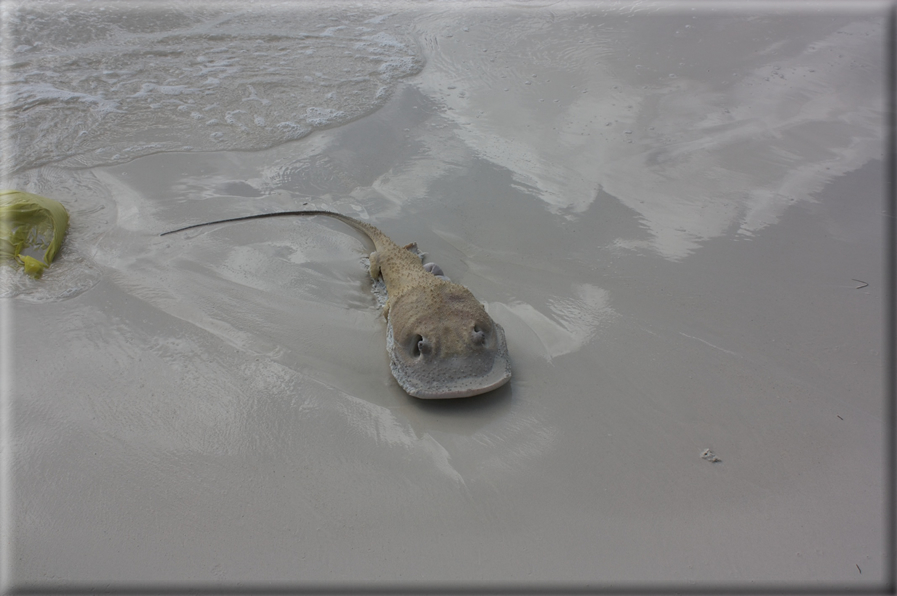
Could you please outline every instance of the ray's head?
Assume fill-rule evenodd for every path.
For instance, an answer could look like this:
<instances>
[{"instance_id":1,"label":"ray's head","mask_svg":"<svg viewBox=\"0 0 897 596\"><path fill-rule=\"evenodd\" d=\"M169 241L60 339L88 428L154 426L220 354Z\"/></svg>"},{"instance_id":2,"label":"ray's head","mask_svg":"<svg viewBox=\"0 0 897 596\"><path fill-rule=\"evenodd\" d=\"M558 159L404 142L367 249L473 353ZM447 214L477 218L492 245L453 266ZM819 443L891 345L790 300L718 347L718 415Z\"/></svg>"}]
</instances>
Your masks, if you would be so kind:
<instances>
[{"instance_id":1,"label":"ray's head","mask_svg":"<svg viewBox=\"0 0 897 596\"><path fill-rule=\"evenodd\" d=\"M393 375L406 392L416 397L427 399L436 399L472 396L496 389L507 382L511 375L506 343L503 329L489 317L484 308L465 287L449 282L442 282L403 293L389 308L388 348Z\"/></svg>"}]
</instances>

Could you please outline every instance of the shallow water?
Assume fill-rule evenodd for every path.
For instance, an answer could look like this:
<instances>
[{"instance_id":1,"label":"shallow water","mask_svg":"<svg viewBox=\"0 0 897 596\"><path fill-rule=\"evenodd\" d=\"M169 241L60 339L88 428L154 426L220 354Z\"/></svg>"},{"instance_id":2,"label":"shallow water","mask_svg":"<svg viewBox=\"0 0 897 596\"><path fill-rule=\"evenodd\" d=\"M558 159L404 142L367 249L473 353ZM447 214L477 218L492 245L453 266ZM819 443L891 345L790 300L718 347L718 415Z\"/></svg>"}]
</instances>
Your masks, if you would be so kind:
<instances>
[{"instance_id":1,"label":"shallow water","mask_svg":"<svg viewBox=\"0 0 897 596\"><path fill-rule=\"evenodd\" d=\"M397 80L419 71L423 63L419 50L397 16L358 7L349 10L272 1L255 7L233 2L197 3L112 2L108 3L58 2L8 3L4 8L4 113L5 154L15 156L13 172L50 162L74 167L126 162L140 156L163 151L250 150L274 146L369 113L386 102Z\"/></svg>"},{"instance_id":2,"label":"shallow water","mask_svg":"<svg viewBox=\"0 0 897 596\"><path fill-rule=\"evenodd\" d=\"M882 516L882 329L884 17L877 5L818 13L570 3L541 7L453 5L155 4L3 3L3 137L7 185L54 198L68 205L73 221L63 253L39 282L4 267L4 407L15 450L6 452L8 552L4 576L15 585L51 582L262 582L441 581L646 582L878 582L885 571ZM409 398L390 377L383 320L364 265L369 243L349 228L324 218L277 219L210 227L159 238L160 232L208 220L303 207L332 209L372 222L401 244L414 241L455 281L468 286L506 330L514 371L511 384L489 395L437 404ZM721 462L700 458L709 448Z\"/></svg>"}]
</instances>

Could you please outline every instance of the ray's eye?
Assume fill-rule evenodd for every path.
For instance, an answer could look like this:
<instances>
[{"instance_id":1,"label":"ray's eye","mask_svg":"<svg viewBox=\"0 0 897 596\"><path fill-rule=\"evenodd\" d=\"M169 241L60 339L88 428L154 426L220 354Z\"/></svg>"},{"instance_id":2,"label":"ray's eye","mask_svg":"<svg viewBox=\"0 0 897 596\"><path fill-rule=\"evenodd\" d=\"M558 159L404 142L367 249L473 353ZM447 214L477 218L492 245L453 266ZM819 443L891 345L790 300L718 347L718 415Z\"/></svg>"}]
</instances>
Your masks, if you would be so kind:
<instances>
[{"instance_id":1,"label":"ray's eye","mask_svg":"<svg viewBox=\"0 0 897 596\"><path fill-rule=\"evenodd\" d=\"M480 326L475 324L473 328L472 335L472 339L473 343L480 345L484 344L486 339L486 335Z\"/></svg>"},{"instance_id":2,"label":"ray's eye","mask_svg":"<svg viewBox=\"0 0 897 596\"><path fill-rule=\"evenodd\" d=\"M414 357L418 357L424 354L428 354L431 350L431 346L429 342L420 335L416 335L413 337L413 341L410 352Z\"/></svg>"}]
</instances>

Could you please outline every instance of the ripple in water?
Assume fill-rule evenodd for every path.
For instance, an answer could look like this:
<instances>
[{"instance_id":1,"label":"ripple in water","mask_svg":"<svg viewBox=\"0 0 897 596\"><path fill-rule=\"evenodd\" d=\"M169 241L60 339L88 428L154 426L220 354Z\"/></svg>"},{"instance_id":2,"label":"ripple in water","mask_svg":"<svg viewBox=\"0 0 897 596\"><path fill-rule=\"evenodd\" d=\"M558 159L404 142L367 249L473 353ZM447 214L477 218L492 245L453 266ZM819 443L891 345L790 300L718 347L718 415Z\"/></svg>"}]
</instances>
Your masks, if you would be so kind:
<instances>
[{"instance_id":1,"label":"ripple in water","mask_svg":"<svg viewBox=\"0 0 897 596\"><path fill-rule=\"evenodd\" d=\"M224 2L195 5L148 3L85 4L81 2L4 3L4 51L2 63L5 90L0 109L4 155L16 157L7 167L14 173L51 162L66 166L85 167L124 162L143 155L164 151L258 150L302 137L317 129L337 125L369 113L384 103L399 78L417 73L424 64L415 42L395 27L398 16L383 15L363 8L324 7L286 3L252 7Z\"/></svg>"}]
</instances>

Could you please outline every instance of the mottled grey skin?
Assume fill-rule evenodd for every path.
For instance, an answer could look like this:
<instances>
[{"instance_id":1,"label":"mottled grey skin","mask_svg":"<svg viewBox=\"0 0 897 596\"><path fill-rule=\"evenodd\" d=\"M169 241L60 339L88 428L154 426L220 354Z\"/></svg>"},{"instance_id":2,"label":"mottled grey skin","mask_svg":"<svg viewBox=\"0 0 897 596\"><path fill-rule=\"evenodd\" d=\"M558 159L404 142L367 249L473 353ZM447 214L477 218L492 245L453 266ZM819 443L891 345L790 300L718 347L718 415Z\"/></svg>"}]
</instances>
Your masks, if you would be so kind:
<instances>
[{"instance_id":1,"label":"mottled grey skin","mask_svg":"<svg viewBox=\"0 0 897 596\"><path fill-rule=\"evenodd\" d=\"M503 328L489 317L484 308L467 288L449 281L435 264L422 265L420 257L404 247L400 247L375 226L334 212L310 210L272 213L222 220L189 226L168 232L163 235L206 225L271 217L322 215L335 218L365 233L375 245L375 251L370 256L370 275L374 279L382 276L389 297L382 313L387 320L387 349L390 356L392 373L402 388L412 396L427 399L466 397L491 391L507 383L512 375Z\"/></svg>"}]
</instances>

